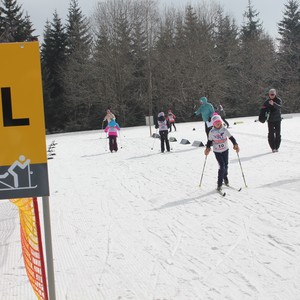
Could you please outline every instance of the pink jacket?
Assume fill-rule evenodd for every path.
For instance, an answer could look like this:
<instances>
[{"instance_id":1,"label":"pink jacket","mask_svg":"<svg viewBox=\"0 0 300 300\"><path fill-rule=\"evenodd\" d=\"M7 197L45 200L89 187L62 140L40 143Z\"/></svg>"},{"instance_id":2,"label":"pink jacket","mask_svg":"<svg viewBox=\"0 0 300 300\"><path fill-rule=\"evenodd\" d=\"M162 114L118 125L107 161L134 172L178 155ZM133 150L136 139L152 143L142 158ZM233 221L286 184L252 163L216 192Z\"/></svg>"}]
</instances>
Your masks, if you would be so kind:
<instances>
[{"instance_id":1,"label":"pink jacket","mask_svg":"<svg viewBox=\"0 0 300 300\"><path fill-rule=\"evenodd\" d=\"M171 123L174 123L176 118L176 117L172 112L168 112L167 116L167 120Z\"/></svg>"},{"instance_id":2,"label":"pink jacket","mask_svg":"<svg viewBox=\"0 0 300 300\"><path fill-rule=\"evenodd\" d=\"M116 132L120 130L120 127L117 125L113 126L106 126L105 130L104 130L107 134L108 132L108 136L118 136L118 132Z\"/></svg>"}]
</instances>

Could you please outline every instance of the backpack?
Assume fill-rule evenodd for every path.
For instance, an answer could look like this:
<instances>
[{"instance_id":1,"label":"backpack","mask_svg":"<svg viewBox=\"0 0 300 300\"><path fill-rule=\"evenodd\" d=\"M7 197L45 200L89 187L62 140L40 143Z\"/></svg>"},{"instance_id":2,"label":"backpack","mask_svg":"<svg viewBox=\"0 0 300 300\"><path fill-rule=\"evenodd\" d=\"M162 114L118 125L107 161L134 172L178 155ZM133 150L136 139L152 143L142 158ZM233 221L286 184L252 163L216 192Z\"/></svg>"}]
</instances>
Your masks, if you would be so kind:
<instances>
[{"instance_id":1,"label":"backpack","mask_svg":"<svg viewBox=\"0 0 300 300\"><path fill-rule=\"evenodd\" d=\"M263 105L260 110L259 116L258 118L259 122L264 123L265 123L266 119L267 120L269 116L269 111L267 107Z\"/></svg>"}]
</instances>

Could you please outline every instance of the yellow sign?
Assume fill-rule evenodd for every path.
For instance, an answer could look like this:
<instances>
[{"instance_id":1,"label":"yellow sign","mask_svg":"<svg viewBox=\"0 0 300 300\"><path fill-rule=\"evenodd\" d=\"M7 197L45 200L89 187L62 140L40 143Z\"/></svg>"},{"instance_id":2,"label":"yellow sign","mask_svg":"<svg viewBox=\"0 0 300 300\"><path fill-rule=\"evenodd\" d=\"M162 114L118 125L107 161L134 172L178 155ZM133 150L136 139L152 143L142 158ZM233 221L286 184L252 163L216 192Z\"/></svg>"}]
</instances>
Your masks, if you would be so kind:
<instances>
[{"instance_id":1,"label":"yellow sign","mask_svg":"<svg viewBox=\"0 0 300 300\"><path fill-rule=\"evenodd\" d=\"M0 134L1 138L0 161L0 199L7 198L24 197L31 197L48 195L48 181L44 115L42 89L39 42L25 42L23 43L16 43L0 44L0 64L1 68L0 77Z\"/></svg>"}]
</instances>

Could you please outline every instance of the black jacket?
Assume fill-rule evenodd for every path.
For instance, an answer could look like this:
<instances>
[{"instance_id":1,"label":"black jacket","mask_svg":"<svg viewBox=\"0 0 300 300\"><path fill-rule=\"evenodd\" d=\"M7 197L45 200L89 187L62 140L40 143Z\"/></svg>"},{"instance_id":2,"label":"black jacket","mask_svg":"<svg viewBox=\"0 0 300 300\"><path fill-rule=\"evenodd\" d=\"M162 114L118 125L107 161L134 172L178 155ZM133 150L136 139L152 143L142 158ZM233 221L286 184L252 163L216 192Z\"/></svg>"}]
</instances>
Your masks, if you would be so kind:
<instances>
[{"instance_id":1,"label":"black jacket","mask_svg":"<svg viewBox=\"0 0 300 300\"><path fill-rule=\"evenodd\" d=\"M273 98L274 103L273 105L269 104L270 98L265 101L263 105L269 113L269 116L268 121L271 122L276 122L281 121L281 112L282 100L276 96L275 96L274 100Z\"/></svg>"}]
</instances>

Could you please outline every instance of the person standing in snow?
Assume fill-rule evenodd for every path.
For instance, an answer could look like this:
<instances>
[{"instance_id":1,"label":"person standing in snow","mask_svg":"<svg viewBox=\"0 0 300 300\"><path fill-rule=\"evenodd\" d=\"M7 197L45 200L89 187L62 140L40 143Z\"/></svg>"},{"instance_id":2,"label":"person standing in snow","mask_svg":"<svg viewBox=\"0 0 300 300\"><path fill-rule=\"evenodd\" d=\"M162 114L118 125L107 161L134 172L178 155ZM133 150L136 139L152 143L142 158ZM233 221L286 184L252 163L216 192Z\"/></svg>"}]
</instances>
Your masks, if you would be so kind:
<instances>
[{"instance_id":1,"label":"person standing in snow","mask_svg":"<svg viewBox=\"0 0 300 300\"><path fill-rule=\"evenodd\" d=\"M107 124L107 125L111 122L109 121L116 120L116 118L114 114L112 113L110 109L107 109L106 114L106 115L103 120L102 125L102 129L103 127L103 125L106 120Z\"/></svg>"},{"instance_id":2,"label":"person standing in snow","mask_svg":"<svg viewBox=\"0 0 300 300\"><path fill-rule=\"evenodd\" d=\"M281 119L282 121L281 113L282 101L277 95L276 91L273 87L272 89L270 89L268 94L268 98L264 103L263 105L268 113L268 120L267 118L268 126L268 142L272 152L278 152L281 142Z\"/></svg>"},{"instance_id":3,"label":"person standing in snow","mask_svg":"<svg viewBox=\"0 0 300 300\"><path fill-rule=\"evenodd\" d=\"M221 117L224 123L225 123L228 129L229 125L229 124L226 119L226 114L224 109L222 105L220 104L219 104L217 109L216 111Z\"/></svg>"},{"instance_id":4,"label":"person standing in snow","mask_svg":"<svg viewBox=\"0 0 300 300\"><path fill-rule=\"evenodd\" d=\"M169 123L170 127L170 131L169 132L173 131L172 130L172 124L173 126L176 132L176 130L175 121L176 117L172 112L171 108L170 110L169 108L168 113L166 119Z\"/></svg>"},{"instance_id":5,"label":"person standing in snow","mask_svg":"<svg viewBox=\"0 0 300 300\"><path fill-rule=\"evenodd\" d=\"M157 129L159 129L159 133L161 141L161 152L163 153L165 150L165 145L168 152L170 152L170 146L168 138L168 132L169 124L166 119L164 113L165 112L160 112L158 115L157 123L155 127Z\"/></svg>"},{"instance_id":6,"label":"person standing in snow","mask_svg":"<svg viewBox=\"0 0 300 300\"><path fill-rule=\"evenodd\" d=\"M107 133L108 133L109 143L109 148L111 152L115 151L116 152L118 151L118 147L117 142L118 131L120 130L120 126L119 125L115 120L111 120L106 127L104 131Z\"/></svg>"},{"instance_id":7,"label":"person standing in snow","mask_svg":"<svg viewBox=\"0 0 300 300\"><path fill-rule=\"evenodd\" d=\"M225 185L229 185L228 172L228 159L229 155L228 138L230 139L233 144L233 148L238 154L239 150L239 147L234 137L230 133L227 128L224 127L222 118L216 114L211 119L213 126L208 135L208 139L204 153L207 157L211 150L211 146L213 146L213 151L215 155L217 161L219 165L217 184L217 190L221 192L223 182L224 180Z\"/></svg>"},{"instance_id":8,"label":"person standing in snow","mask_svg":"<svg viewBox=\"0 0 300 300\"><path fill-rule=\"evenodd\" d=\"M211 126L210 122L214 112L215 112L214 108L212 104L207 101L209 100L205 97L201 97L200 100L201 105L200 106L198 109L198 110L193 113L192 117L201 114L202 118L205 123L205 131L207 136L208 136Z\"/></svg>"}]
</instances>

